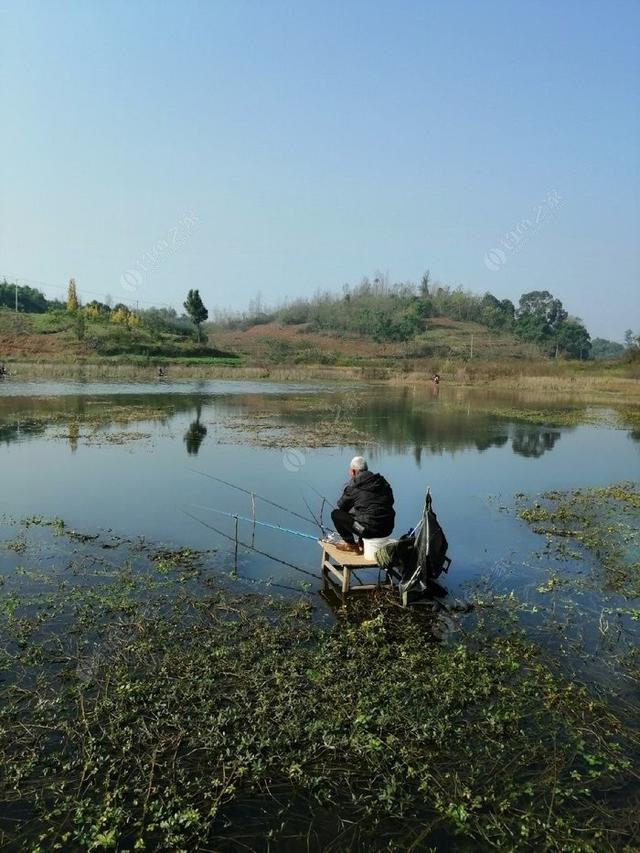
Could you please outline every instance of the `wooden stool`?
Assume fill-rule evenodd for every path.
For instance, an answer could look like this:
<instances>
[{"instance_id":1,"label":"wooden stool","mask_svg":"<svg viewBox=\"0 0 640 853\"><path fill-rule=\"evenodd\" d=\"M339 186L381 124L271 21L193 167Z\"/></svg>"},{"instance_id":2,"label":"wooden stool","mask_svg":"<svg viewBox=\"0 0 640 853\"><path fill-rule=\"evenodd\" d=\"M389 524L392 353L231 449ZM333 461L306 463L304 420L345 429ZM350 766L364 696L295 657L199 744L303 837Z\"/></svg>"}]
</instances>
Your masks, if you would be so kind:
<instances>
[{"instance_id":1,"label":"wooden stool","mask_svg":"<svg viewBox=\"0 0 640 853\"><path fill-rule=\"evenodd\" d=\"M372 584L359 584L351 588L351 575L354 570L360 568L379 568L378 563L374 560L367 559L362 555L352 552L347 552L339 550L336 545L322 540L317 540L322 549L321 568L322 576L335 587L336 585L331 576L332 574L339 582L339 588L343 596L349 592L369 591L384 586L390 585L388 581L382 584L378 583Z\"/></svg>"}]
</instances>

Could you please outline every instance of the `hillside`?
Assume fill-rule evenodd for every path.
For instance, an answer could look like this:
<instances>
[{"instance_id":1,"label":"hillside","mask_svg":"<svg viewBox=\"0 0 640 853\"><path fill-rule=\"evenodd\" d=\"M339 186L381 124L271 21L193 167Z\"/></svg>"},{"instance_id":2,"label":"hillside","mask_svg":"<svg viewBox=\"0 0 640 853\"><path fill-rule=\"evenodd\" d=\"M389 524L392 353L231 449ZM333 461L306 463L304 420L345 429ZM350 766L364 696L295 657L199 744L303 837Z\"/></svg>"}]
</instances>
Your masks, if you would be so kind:
<instances>
[{"instance_id":1,"label":"hillside","mask_svg":"<svg viewBox=\"0 0 640 853\"><path fill-rule=\"evenodd\" d=\"M424 362L424 366L437 369L440 362L446 359L480 359L496 361L503 359L527 359L540 357L540 349L533 344L518 341L512 333L492 330L478 323L440 317L429 319L427 332L418 338L404 342L376 342L371 337L355 334L322 332L314 331L305 323L292 325L273 322L251 326L245 330L217 328L210 330L210 337L219 348L240 354L250 363L270 365L283 363L352 365L377 363L387 364L410 360Z\"/></svg>"},{"instance_id":2,"label":"hillside","mask_svg":"<svg viewBox=\"0 0 640 853\"><path fill-rule=\"evenodd\" d=\"M21 361L38 362L92 360L118 357L130 360L137 358L157 360L174 359L229 359L230 355L210 346L207 342L199 343L191 337L140 325L132 328L100 320L84 319L80 328L76 319L63 312L36 314L16 313L0 308L0 361Z\"/></svg>"},{"instance_id":3,"label":"hillside","mask_svg":"<svg viewBox=\"0 0 640 853\"><path fill-rule=\"evenodd\" d=\"M311 298L289 301L277 308L265 309L258 297L244 313L212 308L212 319L197 290L189 290L184 315L169 307L138 309L122 303L81 302L74 279L70 280L66 304L48 299L34 288L0 282L0 362L59 363L105 363L113 361L148 367L166 362L241 366L270 373L274 368L308 367L337 372L364 369L386 375L449 370L453 362L463 369L521 372L526 361L528 372L565 361L580 361L585 367L590 359L609 354L616 345L599 339L593 348L588 330L549 291L532 291L521 295L517 307L508 299L499 300L489 292L481 295L432 283L426 272L419 286L410 282L391 284L381 278L365 279L355 287L344 286L342 293L318 292ZM634 351L640 345L630 330L627 348ZM20 308L16 314L10 307L12 300Z\"/></svg>"}]
</instances>

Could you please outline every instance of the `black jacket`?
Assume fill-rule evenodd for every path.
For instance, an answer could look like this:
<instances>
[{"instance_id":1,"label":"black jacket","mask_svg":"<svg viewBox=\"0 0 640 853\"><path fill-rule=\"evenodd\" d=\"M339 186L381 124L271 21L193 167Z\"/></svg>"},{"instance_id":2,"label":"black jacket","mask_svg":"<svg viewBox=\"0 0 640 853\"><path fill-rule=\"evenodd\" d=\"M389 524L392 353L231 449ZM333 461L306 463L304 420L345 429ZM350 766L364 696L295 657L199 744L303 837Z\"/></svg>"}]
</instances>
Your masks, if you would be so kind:
<instances>
[{"instance_id":1,"label":"black jacket","mask_svg":"<svg viewBox=\"0 0 640 853\"><path fill-rule=\"evenodd\" d=\"M389 484L382 475L368 471L362 471L347 483L337 505L338 509L349 512L363 526L370 537L389 535L392 531L395 522L394 499L392 490Z\"/></svg>"}]
</instances>

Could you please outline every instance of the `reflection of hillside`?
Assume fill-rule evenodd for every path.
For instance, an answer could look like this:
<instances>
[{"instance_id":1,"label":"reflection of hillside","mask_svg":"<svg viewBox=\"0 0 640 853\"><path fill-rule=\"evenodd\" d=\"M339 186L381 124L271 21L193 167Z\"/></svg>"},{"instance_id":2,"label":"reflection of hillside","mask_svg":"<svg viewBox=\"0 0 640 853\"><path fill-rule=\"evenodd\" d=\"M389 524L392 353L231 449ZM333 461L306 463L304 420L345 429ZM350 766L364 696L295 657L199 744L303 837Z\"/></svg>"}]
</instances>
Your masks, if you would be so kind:
<instances>
[{"instance_id":1,"label":"reflection of hillside","mask_svg":"<svg viewBox=\"0 0 640 853\"><path fill-rule=\"evenodd\" d=\"M7 444L30 437L41 436L47 427L58 425L67 425L74 430L76 444L79 427L105 427L111 425L124 425L144 421L166 424L176 415L195 409L202 405L202 398L196 394L172 394L128 395L68 395L57 397L21 397L0 398L0 442Z\"/></svg>"},{"instance_id":2,"label":"reflection of hillside","mask_svg":"<svg viewBox=\"0 0 640 853\"><path fill-rule=\"evenodd\" d=\"M340 443L340 425L351 424L359 435L370 435L374 456L376 444L387 451L413 454L419 464L423 453L437 454L468 450L480 452L510 444L515 454L536 458L552 449L561 435L560 431L530 423L523 423L514 416L481 409L481 404L452 395L452 399L432 398L428 394L406 387L373 390L369 388L336 393L292 394L278 393L264 394L253 391L242 394L209 395L196 392L183 394L173 392L148 394L73 395L57 397L22 397L0 398L0 442L10 443L29 435L41 435L47 426L58 424L72 426L76 432L70 432L72 447L77 444L78 428L95 428L146 421L165 424L178 415L195 410L195 417L184 436L187 453L196 455L206 435L205 422L222 422L230 415L270 414L292 427L324 426L323 435L332 436L332 425L336 424L334 444Z\"/></svg>"},{"instance_id":3,"label":"reflection of hillside","mask_svg":"<svg viewBox=\"0 0 640 853\"><path fill-rule=\"evenodd\" d=\"M410 387L398 390L390 389L383 394L367 395L355 393L351 398L343 395L310 401L297 398L275 398L270 401L270 408L287 423L306 427L311 423L346 420L371 437L374 446L369 452L375 456L375 444L387 451L402 452L411 451L419 464L423 453L437 454L472 449L481 453L492 447L503 447L510 442L514 453L529 456L539 456L553 448L562 433L544 426L514 423L508 418L501 418L494 413L474 410L473 405L448 404L439 399L426 400L424 396L417 397ZM240 411L265 410L265 401L263 397L247 395L234 401Z\"/></svg>"},{"instance_id":4,"label":"reflection of hillside","mask_svg":"<svg viewBox=\"0 0 640 853\"><path fill-rule=\"evenodd\" d=\"M528 425L514 425L512 435L512 446L514 453L527 457L540 457L547 451L552 450L561 435L560 431L555 431L527 424Z\"/></svg>"}]
</instances>

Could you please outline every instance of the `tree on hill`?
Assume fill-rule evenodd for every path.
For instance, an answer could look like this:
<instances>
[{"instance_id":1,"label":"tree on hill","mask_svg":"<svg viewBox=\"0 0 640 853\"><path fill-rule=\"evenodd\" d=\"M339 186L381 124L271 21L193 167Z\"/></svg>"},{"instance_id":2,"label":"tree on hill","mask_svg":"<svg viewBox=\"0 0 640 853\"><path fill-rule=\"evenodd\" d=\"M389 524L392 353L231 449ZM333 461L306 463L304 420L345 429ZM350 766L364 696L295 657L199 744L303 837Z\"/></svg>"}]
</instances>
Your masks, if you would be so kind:
<instances>
[{"instance_id":1,"label":"tree on hill","mask_svg":"<svg viewBox=\"0 0 640 853\"><path fill-rule=\"evenodd\" d=\"M422 277L420 287L420 293L421 297L426 298L430 297L429 286L431 281L431 277L430 270L426 270Z\"/></svg>"},{"instance_id":2,"label":"tree on hill","mask_svg":"<svg viewBox=\"0 0 640 853\"><path fill-rule=\"evenodd\" d=\"M17 286L13 283L8 283L5 278L0 284L0 305L15 310L17 292L17 297L18 311L26 313L45 313L52 305L41 291L29 286Z\"/></svg>"},{"instance_id":3,"label":"tree on hill","mask_svg":"<svg viewBox=\"0 0 640 853\"><path fill-rule=\"evenodd\" d=\"M136 313L132 312L128 306L122 303L117 303L110 312L108 316L109 316L110 321L116 324L123 325L128 329L139 325L140 319Z\"/></svg>"},{"instance_id":4,"label":"tree on hill","mask_svg":"<svg viewBox=\"0 0 640 853\"><path fill-rule=\"evenodd\" d=\"M589 333L581 321L577 318L569 318L560 324L556 332L555 341L558 350L568 356L582 360L590 357L591 348L591 341Z\"/></svg>"},{"instance_id":5,"label":"tree on hill","mask_svg":"<svg viewBox=\"0 0 640 853\"><path fill-rule=\"evenodd\" d=\"M106 318L111 314L111 309L108 304L99 301L95 299L88 303L87 303L84 310L87 317L94 320L102 318Z\"/></svg>"},{"instance_id":6,"label":"tree on hill","mask_svg":"<svg viewBox=\"0 0 640 853\"><path fill-rule=\"evenodd\" d=\"M591 349L591 341L589 333L580 319L569 316L561 301L545 290L528 292L521 296L516 317L515 331L521 339L534 342L544 348L548 354L557 356L561 353L570 357L580 359L589 358Z\"/></svg>"},{"instance_id":7,"label":"tree on hill","mask_svg":"<svg viewBox=\"0 0 640 853\"><path fill-rule=\"evenodd\" d=\"M543 345L552 343L556 333L561 325L567 318L568 314L564 309L561 301L546 291L532 291L524 294L520 297L515 328L516 332L521 339L534 342Z\"/></svg>"},{"instance_id":8,"label":"tree on hill","mask_svg":"<svg viewBox=\"0 0 640 853\"><path fill-rule=\"evenodd\" d=\"M71 313L75 313L79 307L79 300L77 294L75 279L71 278L69 282L67 296L67 311Z\"/></svg>"},{"instance_id":9,"label":"tree on hill","mask_svg":"<svg viewBox=\"0 0 640 853\"><path fill-rule=\"evenodd\" d=\"M640 334L634 333L631 329L627 329L624 334L625 346L625 357L630 361L640 361Z\"/></svg>"},{"instance_id":10,"label":"tree on hill","mask_svg":"<svg viewBox=\"0 0 640 853\"><path fill-rule=\"evenodd\" d=\"M208 311L204 305L200 296L198 289L190 289L188 293L186 301L184 303L184 307L188 315L196 327L198 336L198 341L201 342L201 324L207 320L208 316Z\"/></svg>"},{"instance_id":11,"label":"tree on hill","mask_svg":"<svg viewBox=\"0 0 640 853\"><path fill-rule=\"evenodd\" d=\"M481 308L481 322L491 328L498 329L509 328L513 325L515 314L515 308L510 299L499 300L488 291L482 299Z\"/></svg>"},{"instance_id":12,"label":"tree on hill","mask_svg":"<svg viewBox=\"0 0 640 853\"><path fill-rule=\"evenodd\" d=\"M599 338L594 338L591 343L591 357L597 360L612 359L620 357L624 352L625 348L622 344L610 340Z\"/></svg>"}]
</instances>

